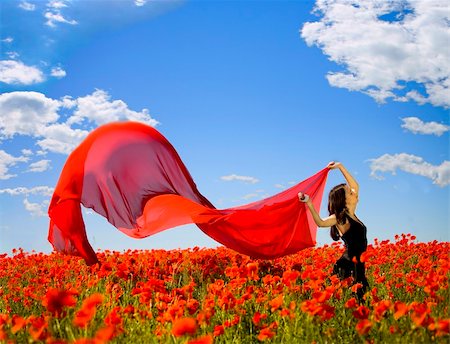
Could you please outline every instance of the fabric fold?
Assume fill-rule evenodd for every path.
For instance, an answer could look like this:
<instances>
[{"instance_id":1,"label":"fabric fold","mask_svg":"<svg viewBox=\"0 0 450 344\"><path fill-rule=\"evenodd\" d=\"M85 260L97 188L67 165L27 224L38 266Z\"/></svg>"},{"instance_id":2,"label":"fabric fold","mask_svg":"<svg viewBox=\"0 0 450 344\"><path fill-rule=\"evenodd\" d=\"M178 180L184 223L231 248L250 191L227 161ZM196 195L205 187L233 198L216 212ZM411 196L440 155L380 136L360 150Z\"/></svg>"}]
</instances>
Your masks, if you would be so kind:
<instances>
[{"instance_id":1,"label":"fabric fold","mask_svg":"<svg viewBox=\"0 0 450 344\"><path fill-rule=\"evenodd\" d=\"M64 166L49 207L50 226L48 239L56 251L83 257L88 264L97 263L97 256L88 241L80 205L93 210L107 219L111 224L130 237L143 238L180 225L193 223L214 240L238 252L257 258L270 259L290 254L315 245L317 228L304 204L298 201L297 195L300 191L309 194L316 208L319 210L329 169L325 168L309 178L280 193L265 199L242 206L218 210L198 190L189 172L176 151L169 141L154 128L138 122L115 122L97 128L70 154Z\"/></svg>"}]
</instances>

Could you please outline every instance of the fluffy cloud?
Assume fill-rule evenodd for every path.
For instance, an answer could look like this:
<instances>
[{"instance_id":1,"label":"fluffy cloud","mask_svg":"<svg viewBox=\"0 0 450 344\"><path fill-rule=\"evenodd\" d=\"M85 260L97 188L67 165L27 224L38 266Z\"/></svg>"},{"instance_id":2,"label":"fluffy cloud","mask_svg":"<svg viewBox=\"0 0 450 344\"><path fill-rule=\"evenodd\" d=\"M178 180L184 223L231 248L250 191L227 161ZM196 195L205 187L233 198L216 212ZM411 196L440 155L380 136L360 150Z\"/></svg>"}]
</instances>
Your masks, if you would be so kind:
<instances>
[{"instance_id":1,"label":"fluffy cloud","mask_svg":"<svg viewBox=\"0 0 450 344\"><path fill-rule=\"evenodd\" d=\"M58 100L47 98L44 94L36 92L11 92L9 93L4 93L0 95L0 135L5 137L11 137L18 134L34 136L36 135L40 136L46 126L57 121L59 117L57 112L61 106Z\"/></svg>"},{"instance_id":2,"label":"fluffy cloud","mask_svg":"<svg viewBox=\"0 0 450 344\"><path fill-rule=\"evenodd\" d=\"M59 1L53 0L55 1L49 1L47 4L47 10L45 11L44 16L47 20L45 24L53 28L56 27L56 24L61 23L65 24L74 25L78 24L79 23L75 20L70 20L65 18L62 13L62 9L68 6L65 1Z\"/></svg>"},{"instance_id":3,"label":"fluffy cloud","mask_svg":"<svg viewBox=\"0 0 450 344\"><path fill-rule=\"evenodd\" d=\"M23 155L28 156L32 155L32 151L28 149L22 149L21 151Z\"/></svg>"},{"instance_id":4,"label":"fluffy cloud","mask_svg":"<svg viewBox=\"0 0 450 344\"><path fill-rule=\"evenodd\" d=\"M24 10L29 11L33 11L37 8L36 7L34 4L26 2L27 1L23 1L19 4L19 8L22 8Z\"/></svg>"},{"instance_id":5,"label":"fluffy cloud","mask_svg":"<svg viewBox=\"0 0 450 344\"><path fill-rule=\"evenodd\" d=\"M47 25L51 27L56 27L56 23L64 23L72 25L78 24L76 20L69 20L65 18L64 17L61 13L57 13L50 11L49 11L44 14L45 18L47 19L46 24Z\"/></svg>"},{"instance_id":6,"label":"fluffy cloud","mask_svg":"<svg viewBox=\"0 0 450 344\"><path fill-rule=\"evenodd\" d=\"M23 187L10 188L0 189L0 194L7 194L13 196L25 195L26 196L33 195L50 196L53 194L54 188L46 186L36 186L31 188Z\"/></svg>"},{"instance_id":7,"label":"fluffy cloud","mask_svg":"<svg viewBox=\"0 0 450 344\"><path fill-rule=\"evenodd\" d=\"M50 167L50 160L41 160L30 164L28 168L28 172L42 172L47 171Z\"/></svg>"},{"instance_id":8,"label":"fluffy cloud","mask_svg":"<svg viewBox=\"0 0 450 344\"><path fill-rule=\"evenodd\" d=\"M449 91L450 85L450 52L448 45L450 34L448 23L450 19L450 9L445 1L426 0L404 1L397 0L389 1L355 0L317 0L314 12L322 16L319 21L305 23L301 31L301 35L309 46L316 45L334 62L345 68L343 71L329 72L327 78L331 85L368 94L379 102L384 102L390 98L397 101L413 100L421 104L430 103L436 106L450 107Z\"/></svg>"},{"instance_id":9,"label":"fluffy cloud","mask_svg":"<svg viewBox=\"0 0 450 344\"><path fill-rule=\"evenodd\" d=\"M89 131L76 128L76 129L71 128L68 124L64 123L57 123L44 127L41 131L40 136L44 138L37 141L37 143L44 151L48 151L65 154L68 154L88 135Z\"/></svg>"},{"instance_id":10,"label":"fluffy cloud","mask_svg":"<svg viewBox=\"0 0 450 344\"><path fill-rule=\"evenodd\" d=\"M64 0L52 0L48 2L47 7L54 9L61 9L67 7L66 1Z\"/></svg>"},{"instance_id":11,"label":"fluffy cloud","mask_svg":"<svg viewBox=\"0 0 450 344\"><path fill-rule=\"evenodd\" d=\"M36 186L31 188L23 187L0 189L0 194L6 194L12 196L24 196L23 203L26 210L33 216L47 216L47 210L49 203L49 197L53 195L54 188L46 186ZM41 203L36 203L30 202L28 198L30 196L42 196L46 198Z\"/></svg>"},{"instance_id":12,"label":"fluffy cloud","mask_svg":"<svg viewBox=\"0 0 450 344\"><path fill-rule=\"evenodd\" d=\"M129 109L126 103L121 100L112 100L107 91L97 90L90 95L74 99L67 96L60 99L52 99L39 92L13 92L0 94L0 138L10 138L16 135L27 135L37 139L37 144L45 151L67 154L85 138L91 128L109 122L123 120L139 121L156 127L158 122L150 116L146 108L139 112ZM67 121L61 123L61 110L70 111Z\"/></svg>"},{"instance_id":13,"label":"fluffy cloud","mask_svg":"<svg viewBox=\"0 0 450 344\"><path fill-rule=\"evenodd\" d=\"M9 172L9 168L15 165L19 162L26 162L28 161L28 157L23 156L17 157L15 157L2 150L0 150L0 180L4 180L9 179L16 176L15 174L10 174Z\"/></svg>"},{"instance_id":14,"label":"fluffy cloud","mask_svg":"<svg viewBox=\"0 0 450 344\"><path fill-rule=\"evenodd\" d=\"M410 131L415 134L423 134L440 136L444 133L450 130L450 126L442 124L435 122L424 122L416 117L406 117L402 118L403 124L400 126Z\"/></svg>"},{"instance_id":15,"label":"fluffy cloud","mask_svg":"<svg viewBox=\"0 0 450 344\"><path fill-rule=\"evenodd\" d=\"M31 213L32 216L47 216L47 209L49 204L49 200L46 200L41 203L34 203L30 202L26 197L23 202L24 205L26 210Z\"/></svg>"},{"instance_id":16,"label":"fluffy cloud","mask_svg":"<svg viewBox=\"0 0 450 344\"><path fill-rule=\"evenodd\" d=\"M17 52L13 51L9 51L5 53L11 60L17 59L19 56L19 54Z\"/></svg>"},{"instance_id":17,"label":"fluffy cloud","mask_svg":"<svg viewBox=\"0 0 450 344\"><path fill-rule=\"evenodd\" d=\"M78 123L82 123L84 119L88 119L99 125L118 120L125 117L130 120L138 121L146 123L152 126L158 125L158 122L149 116L148 110L144 109L140 112L133 111L129 109L126 103L121 100L117 100L111 101L110 95L106 92L102 90L96 90L93 94L83 97L81 97L76 100L77 108L73 115L68 122L69 124Z\"/></svg>"},{"instance_id":18,"label":"fluffy cloud","mask_svg":"<svg viewBox=\"0 0 450 344\"><path fill-rule=\"evenodd\" d=\"M64 70L60 67L55 67L51 69L51 76L58 78L62 78L66 76L66 71Z\"/></svg>"},{"instance_id":19,"label":"fluffy cloud","mask_svg":"<svg viewBox=\"0 0 450 344\"><path fill-rule=\"evenodd\" d=\"M36 67L32 66L28 66L20 61L10 60L2 60L0 63L0 82L8 84L17 84L28 85L38 83L44 81L44 76L41 70Z\"/></svg>"},{"instance_id":20,"label":"fluffy cloud","mask_svg":"<svg viewBox=\"0 0 450 344\"><path fill-rule=\"evenodd\" d=\"M145 5L147 1L148 0L135 0L134 2L136 6L140 7Z\"/></svg>"},{"instance_id":21,"label":"fluffy cloud","mask_svg":"<svg viewBox=\"0 0 450 344\"><path fill-rule=\"evenodd\" d=\"M242 176L234 174L229 175L220 177L221 180L228 181L242 181L242 182L254 184L259 182L260 181L256 178L248 176Z\"/></svg>"},{"instance_id":22,"label":"fluffy cloud","mask_svg":"<svg viewBox=\"0 0 450 344\"><path fill-rule=\"evenodd\" d=\"M427 162L422 158L414 155L403 153L391 155L389 154L385 154L375 159L370 159L371 176L378 179L382 179L384 178L376 173L379 172L391 172L394 176L397 170L401 170L410 173L426 177L432 180L434 184L443 187L450 184L450 161L445 161L439 165L433 165Z\"/></svg>"}]
</instances>

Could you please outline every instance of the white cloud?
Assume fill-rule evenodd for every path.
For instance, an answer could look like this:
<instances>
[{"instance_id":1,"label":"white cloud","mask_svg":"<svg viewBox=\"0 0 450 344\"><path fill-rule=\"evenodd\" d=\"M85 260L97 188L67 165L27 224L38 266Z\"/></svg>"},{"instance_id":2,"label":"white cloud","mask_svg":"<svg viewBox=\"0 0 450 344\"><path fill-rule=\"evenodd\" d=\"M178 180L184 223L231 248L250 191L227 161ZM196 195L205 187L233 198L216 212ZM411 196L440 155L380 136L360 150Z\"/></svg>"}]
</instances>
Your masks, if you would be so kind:
<instances>
[{"instance_id":1,"label":"white cloud","mask_svg":"<svg viewBox=\"0 0 450 344\"><path fill-rule=\"evenodd\" d=\"M16 176L15 174L10 174L9 172L9 168L15 165L20 162L26 162L28 161L28 157L23 156L17 157L15 157L11 155L3 150L0 150L0 180L4 180L9 179Z\"/></svg>"},{"instance_id":2,"label":"white cloud","mask_svg":"<svg viewBox=\"0 0 450 344\"><path fill-rule=\"evenodd\" d=\"M71 25L75 25L79 23L75 20L70 20L65 18L61 11L64 8L69 6L64 2L66 1L49 1L47 4L47 10L44 15L44 16L47 20L45 24L50 27L55 28L58 23L68 24Z\"/></svg>"},{"instance_id":3,"label":"white cloud","mask_svg":"<svg viewBox=\"0 0 450 344\"><path fill-rule=\"evenodd\" d=\"M403 153L391 155L389 154L385 154L375 159L370 159L371 176L378 179L382 179L384 178L376 173L379 172L391 172L394 176L397 170L401 170L405 172L426 177L432 180L434 184L443 187L450 184L450 161L445 161L439 165L433 165L427 162L422 158L414 155Z\"/></svg>"},{"instance_id":4,"label":"white cloud","mask_svg":"<svg viewBox=\"0 0 450 344\"><path fill-rule=\"evenodd\" d=\"M56 27L56 23L64 23L72 25L75 25L79 23L75 20L69 20L63 17L62 13L58 13L49 11L44 15L47 20L45 24L51 27Z\"/></svg>"},{"instance_id":5,"label":"white cloud","mask_svg":"<svg viewBox=\"0 0 450 344\"><path fill-rule=\"evenodd\" d=\"M12 51L8 51L7 53L6 51L6 55L12 60L17 59L20 55L16 52Z\"/></svg>"},{"instance_id":6,"label":"white cloud","mask_svg":"<svg viewBox=\"0 0 450 344\"><path fill-rule=\"evenodd\" d=\"M0 94L0 136L12 137L17 134L33 136L40 136L46 126L57 121L59 117L57 112L61 105L58 100L47 98L44 94L36 92L24 92L19 91Z\"/></svg>"},{"instance_id":7,"label":"white cloud","mask_svg":"<svg viewBox=\"0 0 450 344\"><path fill-rule=\"evenodd\" d=\"M148 0L135 0L134 2L136 6L140 7L145 5L147 1Z\"/></svg>"},{"instance_id":8,"label":"white cloud","mask_svg":"<svg viewBox=\"0 0 450 344\"><path fill-rule=\"evenodd\" d=\"M27 156L32 155L32 150L26 149L22 149L21 151L23 155Z\"/></svg>"},{"instance_id":9,"label":"white cloud","mask_svg":"<svg viewBox=\"0 0 450 344\"><path fill-rule=\"evenodd\" d=\"M49 204L49 200L46 200L41 203L34 203L30 202L26 197L23 202L26 210L30 212L32 216L47 216L47 209Z\"/></svg>"},{"instance_id":10,"label":"white cloud","mask_svg":"<svg viewBox=\"0 0 450 344\"><path fill-rule=\"evenodd\" d=\"M51 69L51 76L58 78L62 78L66 76L66 71L64 70L60 67L55 67Z\"/></svg>"},{"instance_id":11,"label":"white cloud","mask_svg":"<svg viewBox=\"0 0 450 344\"><path fill-rule=\"evenodd\" d=\"M34 216L46 216L47 210L49 203L48 197L52 196L54 188L46 186L36 186L31 188L23 187L10 188L0 189L0 195L5 194L11 196L25 196L23 203L26 210L30 212ZM29 201L28 197L32 195L35 196L43 196L48 198L39 203L33 203Z\"/></svg>"},{"instance_id":12,"label":"white cloud","mask_svg":"<svg viewBox=\"0 0 450 344\"><path fill-rule=\"evenodd\" d=\"M435 122L424 122L420 119L416 117L406 117L402 118L403 124L400 126L410 131L415 134L423 134L440 136L444 133L450 130L450 126L442 124Z\"/></svg>"},{"instance_id":13,"label":"white cloud","mask_svg":"<svg viewBox=\"0 0 450 344\"><path fill-rule=\"evenodd\" d=\"M38 92L13 92L0 94L0 138L10 138L16 135L27 135L37 139L37 143L45 153L45 151L68 154L86 137L92 127L114 121L125 120L139 121L154 126L159 123L149 115L148 110L144 109L138 112L129 109L127 104L121 100L112 100L108 92L97 90L90 95L74 99L68 96L63 97L59 100L49 98ZM70 112L64 118L68 117L67 121L61 122L60 111L64 109ZM36 153L42 154L42 151Z\"/></svg>"},{"instance_id":14,"label":"white cloud","mask_svg":"<svg viewBox=\"0 0 450 344\"><path fill-rule=\"evenodd\" d=\"M9 44L10 43L11 43L15 40L11 37L7 37L1 40L1 41Z\"/></svg>"},{"instance_id":15,"label":"white cloud","mask_svg":"<svg viewBox=\"0 0 450 344\"><path fill-rule=\"evenodd\" d=\"M10 60L2 60L0 63L0 82L8 84L18 84L29 85L37 83L44 81L44 77L42 72L37 68L33 66L28 66L20 61Z\"/></svg>"},{"instance_id":16,"label":"white cloud","mask_svg":"<svg viewBox=\"0 0 450 344\"><path fill-rule=\"evenodd\" d=\"M30 164L28 170L28 172L42 172L47 171L50 167L50 160L41 160Z\"/></svg>"},{"instance_id":17,"label":"white cloud","mask_svg":"<svg viewBox=\"0 0 450 344\"><path fill-rule=\"evenodd\" d=\"M53 0L48 2L47 7L48 7L56 9L60 9L66 7L68 7L67 6L64 1L57 0Z\"/></svg>"},{"instance_id":18,"label":"white cloud","mask_svg":"<svg viewBox=\"0 0 450 344\"><path fill-rule=\"evenodd\" d=\"M57 123L45 127L41 129L40 136L45 137L37 141L37 144L44 150L64 154L68 154L88 135L89 131L76 128L76 129L71 128L68 124L64 123Z\"/></svg>"},{"instance_id":19,"label":"white cloud","mask_svg":"<svg viewBox=\"0 0 450 344\"><path fill-rule=\"evenodd\" d=\"M256 197L261 196L257 193L249 193L251 194L247 194L243 196L242 195L242 199L247 200L254 198L258 198Z\"/></svg>"},{"instance_id":20,"label":"white cloud","mask_svg":"<svg viewBox=\"0 0 450 344\"><path fill-rule=\"evenodd\" d=\"M403 0L383 1L355 0L316 0L315 12L322 16L318 21L305 23L301 31L301 35L309 46L316 45L334 62L343 67L343 71L328 72L327 78L331 85L365 93L369 95L379 102L384 102L390 98L396 101L414 100L420 104L430 103L436 106L450 107L450 101L450 51L447 46L450 39L450 8L445 1L425 0L407 1ZM389 21L384 16L392 16ZM424 91L419 92L423 87Z\"/></svg>"},{"instance_id":21,"label":"white cloud","mask_svg":"<svg viewBox=\"0 0 450 344\"><path fill-rule=\"evenodd\" d=\"M54 189L54 188L47 186L36 186L31 188L23 187L10 188L0 189L0 194L7 194L13 196L24 195L29 196L27 195L31 195L52 196Z\"/></svg>"},{"instance_id":22,"label":"white cloud","mask_svg":"<svg viewBox=\"0 0 450 344\"><path fill-rule=\"evenodd\" d=\"M34 4L26 2L27 1L23 1L19 4L19 8L22 8L24 10L29 11L33 11L37 8L36 7Z\"/></svg>"},{"instance_id":23,"label":"white cloud","mask_svg":"<svg viewBox=\"0 0 450 344\"><path fill-rule=\"evenodd\" d=\"M69 120L68 124L78 123L82 123L85 118L99 125L125 118L130 120L142 122L152 126L157 126L158 122L150 116L147 109L137 112L129 109L126 103L121 100L115 100L111 101L110 95L106 92L102 90L97 90L90 95L76 99L77 109Z\"/></svg>"},{"instance_id":24,"label":"white cloud","mask_svg":"<svg viewBox=\"0 0 450 344\"><path fill-rule=\"evenodd\" d=\"M221 180L228 181L242 181L242 182L254 184L259 182L260 181L256 178L248 176L242 176L234 174L230 174L232 175L222 176L220 178Z\"/></svg>"}]
</instances>

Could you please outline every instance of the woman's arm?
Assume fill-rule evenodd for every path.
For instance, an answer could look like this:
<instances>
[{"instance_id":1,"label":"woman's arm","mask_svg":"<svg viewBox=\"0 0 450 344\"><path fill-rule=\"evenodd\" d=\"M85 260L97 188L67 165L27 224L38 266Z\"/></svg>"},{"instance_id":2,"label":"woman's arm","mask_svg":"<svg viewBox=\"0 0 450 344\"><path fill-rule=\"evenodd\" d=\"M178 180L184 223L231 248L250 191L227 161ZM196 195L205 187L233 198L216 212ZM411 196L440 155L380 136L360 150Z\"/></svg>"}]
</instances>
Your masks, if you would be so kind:
<instances>
[{"instance_id":1,"label":"woman's arm","mask_svg":"<svg viewBox=\"0 0 450 344\"><path fill-rule=\"evenodd\" d=\"M344 166L342 163L336 162L330 162L327 167L330 169L334 169L338 168L341 172L346 180L348 185L352 190L354 193L358 194L359 190L359 186L355 179L353 177Z\"/></svg>"},{"instance_id":2,"label":"woman's arm","mask_svg":"<svg viewBox=\"0 0 450 344\"><path fill-rule=\"evenodd\" d=\"M329 217L322 219L318 213L317 212L313 204L308 195L304 194L300 192L298 195L300 201L306 203L307 206L312 215L313 218L315 222L318 227L330 227L336 225L337 222L334 214L329 216Z\"/></svg>"}]
</instances>

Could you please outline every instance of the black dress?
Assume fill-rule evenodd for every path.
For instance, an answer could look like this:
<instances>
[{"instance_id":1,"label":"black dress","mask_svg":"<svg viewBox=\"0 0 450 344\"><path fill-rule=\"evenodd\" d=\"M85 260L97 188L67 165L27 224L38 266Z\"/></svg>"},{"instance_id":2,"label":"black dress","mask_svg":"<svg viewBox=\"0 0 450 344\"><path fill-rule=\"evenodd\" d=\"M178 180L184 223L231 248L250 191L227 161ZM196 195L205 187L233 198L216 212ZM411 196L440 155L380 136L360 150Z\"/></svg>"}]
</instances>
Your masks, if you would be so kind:
<instances>
[{"instance_id":1,"label":"black dress","mask_svg":"<svg viewBox=\"0 0 450 344\"><path fill-rule=\"evenodd\" d=\"M361 300L369 285L365 275L365 264L360 261L361 254L367 250L367 228L363 223L356 220L347 215L347 218L350 223L350 228L341 236L345 244L346 250L342 256L337 261L334 266L333 273L338 275L342 279L352 276L355 283L361 283L363 287L359 289L357 293L358 299ZM353 257L356 257L357 263L352 262Z\"/></svg>"}]
</instances>

